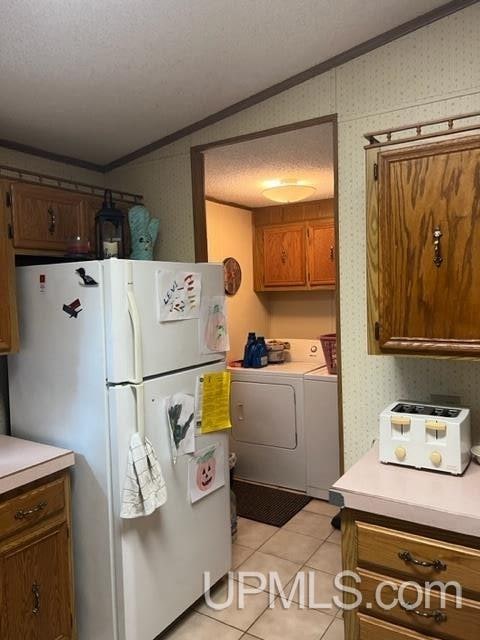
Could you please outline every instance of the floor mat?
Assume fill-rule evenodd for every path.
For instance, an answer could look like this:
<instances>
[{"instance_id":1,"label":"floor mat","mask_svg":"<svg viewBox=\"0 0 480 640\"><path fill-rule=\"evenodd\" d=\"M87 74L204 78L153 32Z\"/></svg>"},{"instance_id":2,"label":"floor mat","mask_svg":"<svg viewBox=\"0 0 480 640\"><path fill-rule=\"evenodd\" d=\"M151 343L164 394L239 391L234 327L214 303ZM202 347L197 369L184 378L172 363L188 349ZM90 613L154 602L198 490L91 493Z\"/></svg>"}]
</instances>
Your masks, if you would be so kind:
<instances>
[{"instance_id":1,"label":"floor mat","mask_svg":"<svg viewBox=\"0 0 480 640\"><path fill-rule=\"evenodd\" d=\"M283 526L287 522L310 502L311 498L307 496L289 491L256 484L235 479L232 488L236 496L238 516L279 527Z\"/></svg>"}]
</instances>

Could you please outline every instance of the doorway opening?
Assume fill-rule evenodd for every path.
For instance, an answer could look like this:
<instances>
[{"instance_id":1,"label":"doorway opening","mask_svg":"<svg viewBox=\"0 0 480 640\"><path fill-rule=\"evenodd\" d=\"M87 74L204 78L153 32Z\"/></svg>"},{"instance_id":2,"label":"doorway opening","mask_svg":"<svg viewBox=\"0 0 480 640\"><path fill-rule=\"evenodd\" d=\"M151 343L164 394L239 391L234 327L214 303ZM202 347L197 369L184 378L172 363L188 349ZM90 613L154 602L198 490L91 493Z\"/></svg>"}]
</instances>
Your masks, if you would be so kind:
<instances>
[{"instance_id":1,"label":"doorway opening","mask_svg":"<svg viewBox=\"0 0 480 640\"><path fill-rule=\"evenodd\" d=\"M192 147L191 155L196 261L225 262L230 341L229 362L232 366L232 449L239 454L238 475L248 482L284 488L327 500L329 487L343 471L343 437L341 387L338 217L337 116L332 115ZM291 343L285 363L255 370L241 366L247 332ZM322 354L318 361L315 354L322 353L318 336L336 333L337 372L335 386L331 385ZM329 467L327 474L316 473ZM260 413L262 425L257 425Z\"/></svg>"}]
</instances>

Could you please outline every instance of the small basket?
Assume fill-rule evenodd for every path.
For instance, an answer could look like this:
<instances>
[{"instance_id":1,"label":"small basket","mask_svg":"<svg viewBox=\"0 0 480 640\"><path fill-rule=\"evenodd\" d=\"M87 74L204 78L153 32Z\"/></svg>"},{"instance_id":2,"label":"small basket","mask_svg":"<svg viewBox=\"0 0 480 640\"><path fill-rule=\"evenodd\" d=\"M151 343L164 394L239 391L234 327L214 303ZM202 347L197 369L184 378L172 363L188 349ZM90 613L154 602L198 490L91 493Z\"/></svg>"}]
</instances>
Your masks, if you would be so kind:
<instances>
[{"instance_id":1,"label":"small basket","mask_svg":"<svg viewBox=\"0 0 480 640\"><path fill-rule=\"evenodd\" d=\"M326 334L319 336L321 342L324 355L326 361L327 369L329 374L337 374L337 345L336 332L331 334Z\"/></svg>"}]
</instances>

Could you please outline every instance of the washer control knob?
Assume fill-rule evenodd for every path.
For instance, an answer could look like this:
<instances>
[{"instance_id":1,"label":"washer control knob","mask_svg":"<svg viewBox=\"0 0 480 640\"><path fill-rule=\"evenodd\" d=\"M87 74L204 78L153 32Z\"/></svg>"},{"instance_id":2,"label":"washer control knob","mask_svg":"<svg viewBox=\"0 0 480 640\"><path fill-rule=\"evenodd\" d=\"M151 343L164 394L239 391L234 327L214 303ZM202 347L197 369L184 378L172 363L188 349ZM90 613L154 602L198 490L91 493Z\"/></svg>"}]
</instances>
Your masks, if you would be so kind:
<instances>
[{"instance_id":1,"label":"washer control knob","mask_svg":"<svg viewBox=\"0 0 480 640\"><path fill-rule=\"evenodd\" d=\"M310 348L311 353L316 353L318 349L319 348L315 345L311 346L311 350Z\"/></svg>"},{"instance_id":2,"label":"washer control knob","mask_svg":"<svg viewBox=\"0 0 480 640\"><path fill-rule=\"evenodd\" d=\"M442 462L442 457L441 453L437 451L433 451L430 455L430 460L434 465L439 466Z\"/></svg>"},{"instance_id":3,"label":"washer control knob","mask_svg":"<svg viewBox=\"0 0 480 640\"><path fill-rule=\"evenodd\" d=\"M395 449L395 455L397 459L401 461L405 460L407 453L406 448L401 446L400 446Z\"/></svg>"}]
</instances>

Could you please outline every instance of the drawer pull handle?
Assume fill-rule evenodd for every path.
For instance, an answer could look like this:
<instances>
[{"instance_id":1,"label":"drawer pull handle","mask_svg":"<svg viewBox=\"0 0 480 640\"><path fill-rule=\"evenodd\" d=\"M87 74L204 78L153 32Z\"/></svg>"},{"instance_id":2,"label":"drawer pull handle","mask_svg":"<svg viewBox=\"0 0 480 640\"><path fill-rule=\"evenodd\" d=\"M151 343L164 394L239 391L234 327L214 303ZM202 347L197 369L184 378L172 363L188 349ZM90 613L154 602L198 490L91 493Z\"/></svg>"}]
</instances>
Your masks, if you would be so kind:
<instances>
[{"instance_id":1,"label":"drawer pull handle","mask_svg":"<svg viewBox=\"0 0 480 640\"><path fill-rule=\"evenodd\" d=\"M33 602L32 614L37 615L40 613L40 589L39 585L35 582L32 586Z\"/></svg>"},{"instance_id":2,"label":"drawer pull handle","mask_svg":"<svg viewBox=\"0 0 480 640\"><path fill-rule=\"evenodd\" d=\"M414 564L414 565L427 568L431 567L438 571L447 570L447 565L443 561L439 560L435 560L429 561L419 560L413 557L409 551L403 551L398 553L398 557L408 563Z\"/></svg>"},{"instance_id":3,"label":"drawer pull handle","mask_svg":"<svg viewBox=\"0 0 480 640\"><path fill-rule=\"evenodd\" d=\"M47 506L47 502L45 501L27 510L20 510L16 512L15 517L16 520L22 520L28 518L38 512L44 510Z\"/></svg>"},{"instance_id":4,"label":"drawer pull handle","mask_svg":"<svg viewBox=\"0 0 480 640\"><path fill-rule=\"evenodd\" d=\"M415 609L415 603L405 603L405 605L400 605L405 612L410 613L419 617L430 619L434 619L435 622L439 624L447 621L447 615L443 612L439 610L423 610Z\"/></svg>"}]
</instances>

